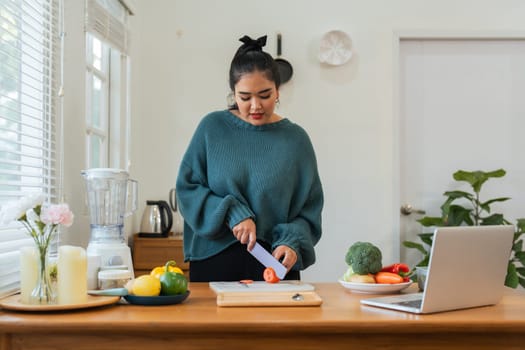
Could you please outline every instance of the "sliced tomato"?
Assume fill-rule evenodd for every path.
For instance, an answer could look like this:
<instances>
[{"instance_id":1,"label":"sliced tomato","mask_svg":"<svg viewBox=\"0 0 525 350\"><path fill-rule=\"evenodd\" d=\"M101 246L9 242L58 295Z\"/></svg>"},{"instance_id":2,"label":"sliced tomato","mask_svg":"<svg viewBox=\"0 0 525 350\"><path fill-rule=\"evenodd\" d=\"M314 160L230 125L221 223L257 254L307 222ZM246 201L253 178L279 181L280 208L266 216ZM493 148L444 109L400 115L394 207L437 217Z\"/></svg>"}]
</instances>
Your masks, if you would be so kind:
<instances>
[{"instance_id":1,"label":"sliced tomato","mask_svg":"<svg viewBox=\"0 0 525 350\"><path fill-rule=\"evenodd\" d=\"M263 275L264 279L267 283L276 283L280 281L279 277L276 274L275 270L271 267L267 267L264 271Z\"/></svg>"}]
</instances>

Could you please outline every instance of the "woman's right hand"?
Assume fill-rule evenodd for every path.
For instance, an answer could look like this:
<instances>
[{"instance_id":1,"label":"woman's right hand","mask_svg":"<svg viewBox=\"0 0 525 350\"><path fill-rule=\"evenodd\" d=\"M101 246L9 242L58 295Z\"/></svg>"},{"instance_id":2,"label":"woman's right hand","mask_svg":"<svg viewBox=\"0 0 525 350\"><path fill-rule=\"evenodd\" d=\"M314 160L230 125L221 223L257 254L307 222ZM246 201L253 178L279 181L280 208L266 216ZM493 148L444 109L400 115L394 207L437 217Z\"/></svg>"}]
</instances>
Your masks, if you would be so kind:
<instances>
[{"instance_id":1,"label":"woman's right hand","mask_svg":"<svg viewBox=\"0 0 525 350\"><path fill-rule=\"evenodd\" d=\"M256 226L254 221L250 218L248 218L233 227L232 231L234 235L240 243L244 244L248 244L247 250L251 251L256 243Z\"/></svg>"}]
</instances>

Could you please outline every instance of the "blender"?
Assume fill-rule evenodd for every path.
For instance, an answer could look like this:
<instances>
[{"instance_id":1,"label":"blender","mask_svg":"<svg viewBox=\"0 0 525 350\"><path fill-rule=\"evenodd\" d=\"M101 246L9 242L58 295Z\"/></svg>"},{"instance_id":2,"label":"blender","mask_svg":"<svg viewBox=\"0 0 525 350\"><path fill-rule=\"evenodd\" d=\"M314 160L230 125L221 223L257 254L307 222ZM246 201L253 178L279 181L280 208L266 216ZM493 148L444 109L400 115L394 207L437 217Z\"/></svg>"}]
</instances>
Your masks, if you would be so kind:
<instances>
[{"instance_id":1,"label":"blender","mask_svg":"<svg viewBox=\"0 0 525 350\"><path fill-rule=\"evenodd\" d=\"M86 250L88 258L95 257L99 258L100 270L128 270L132 279L134 276L131 253L124 230L124 218L132 214L137 208L137 181L129 179L129 174L124 170L112 168L92 168L81 171L85 184L87 204L90 217L90 239Z\"/></svg>"}]
</instances>

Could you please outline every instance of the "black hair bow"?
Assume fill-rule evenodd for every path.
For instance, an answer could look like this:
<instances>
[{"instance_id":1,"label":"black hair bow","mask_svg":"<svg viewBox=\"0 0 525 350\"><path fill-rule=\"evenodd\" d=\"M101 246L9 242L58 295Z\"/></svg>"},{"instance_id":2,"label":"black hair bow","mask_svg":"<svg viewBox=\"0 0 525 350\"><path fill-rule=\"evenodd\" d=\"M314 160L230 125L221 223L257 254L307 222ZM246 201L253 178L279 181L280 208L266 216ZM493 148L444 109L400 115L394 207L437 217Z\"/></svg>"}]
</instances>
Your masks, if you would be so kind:
<instances>
[{"instance_id":1,"label":"black hair bow","mask_svg":"<svg viewBox=\"0 0 525 350\"><path fill-rule=\"evenodd\" d=\"M255 40L246 35L239 39L243 44L239 49L237 53L237 55L243 54L250 51L262 51L262 49L266 44L267 37L266 35L259 38Z\"/></svg>"}]
</instances>

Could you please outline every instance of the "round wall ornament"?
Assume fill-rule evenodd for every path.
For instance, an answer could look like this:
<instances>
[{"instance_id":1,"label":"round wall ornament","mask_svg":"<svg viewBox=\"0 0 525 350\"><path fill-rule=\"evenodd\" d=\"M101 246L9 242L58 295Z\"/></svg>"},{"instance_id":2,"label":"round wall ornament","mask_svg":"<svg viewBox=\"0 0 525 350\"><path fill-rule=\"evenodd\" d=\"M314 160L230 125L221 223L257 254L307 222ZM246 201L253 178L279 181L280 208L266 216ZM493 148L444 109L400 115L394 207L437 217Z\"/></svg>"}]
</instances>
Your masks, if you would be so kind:
<instances>
[{"instance_id":1,"label":"round wall ornament","mask_svg":"<svg viewBox=\"0 0 525 350\"><path fill-rule=\"evenodd\" d=\"M319 53L318 55L320 62L336 66L341 65L349 61L352 56L351 43L350 37L345 32L337 30L326 32L321 39Z\"/></svg>"}]
</instances>

